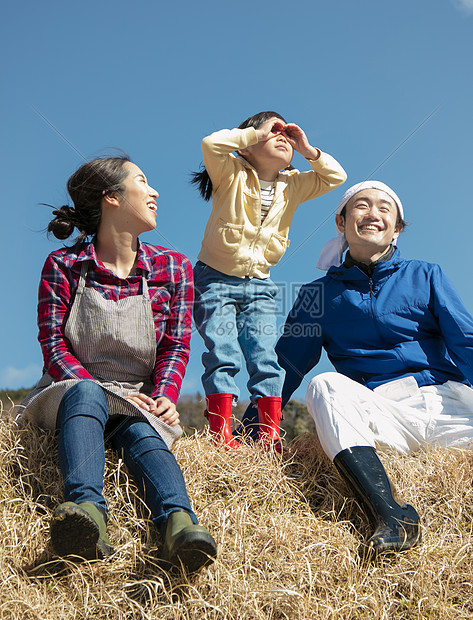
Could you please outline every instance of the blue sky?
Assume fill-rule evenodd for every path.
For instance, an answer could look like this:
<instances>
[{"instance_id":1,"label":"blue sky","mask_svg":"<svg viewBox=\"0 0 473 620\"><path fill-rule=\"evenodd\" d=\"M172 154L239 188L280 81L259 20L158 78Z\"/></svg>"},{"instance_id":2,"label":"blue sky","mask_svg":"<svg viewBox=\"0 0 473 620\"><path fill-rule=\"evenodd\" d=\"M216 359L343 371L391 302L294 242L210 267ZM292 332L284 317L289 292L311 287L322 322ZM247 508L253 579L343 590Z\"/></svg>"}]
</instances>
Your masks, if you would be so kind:
<instances>
[{"instance_id":1,"label":"blue sky","mask_svg":"<svg viewBox=\"0 0 473 620\"><path fill-rule=\"evenodd\" d=\"M333 214L345 187L367 178L377 178L392 186L402 199L409 226L398 244L404 256L438 262L452 279L469 310L473 313L473 290L471 272L473 125L471 121L473 106L473 0L359 0L259 1L180 3L104 1L31 0L5 5L0 26L1 73L0 124L3 234L0 321L1 330L0 389L33 385L41 374L42 358L36 338L36 300L38 280L45 257L61 243L44 235L51 211L38 203L61 205L67 201L65 186L68 177L85 160L116 146L128 152L159 192L157 230L142 237L147 241L180 250L195 262L209 209L188 182L189 173L200 165L200 138L217 129L237 126L246 116L271 108L304 128L312 144L336 156L350 177L344 187L300 207L292 223L290 248L271 276L281 285L281 320L292 303L297 286L323 274L314 268L320 249L334 231ZM196 333L183 392L200 391L202 345ZM246 374L242 371L239 384L245 399ZM308 167L297 154L293 163L301 169ZM326 360L319 365L320 372L331 367ZM295 395L304 397L303 387Z\"/></svg>"}]
</instances>

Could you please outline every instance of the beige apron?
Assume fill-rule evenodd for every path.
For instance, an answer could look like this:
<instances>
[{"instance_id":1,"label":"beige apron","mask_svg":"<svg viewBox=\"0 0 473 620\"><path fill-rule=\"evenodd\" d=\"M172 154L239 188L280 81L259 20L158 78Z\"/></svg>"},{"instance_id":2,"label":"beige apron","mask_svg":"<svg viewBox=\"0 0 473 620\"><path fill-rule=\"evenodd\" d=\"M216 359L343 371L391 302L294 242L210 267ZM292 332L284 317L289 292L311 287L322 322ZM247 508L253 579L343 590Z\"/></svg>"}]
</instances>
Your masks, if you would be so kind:
<instances>
[{"instance_id":1,"label":"beige apron","mask_svg":"<svg viewBox=\"0 0 473 620\"><path fill-rule=\"evenodd\" d=\"M125 415L145 417L161 436L169 448L182 434L182 428L178 426L170 427L155 416L140 409L123 397L132 392L142 392L150 396L154 388L151 379L156 360L156 334L146 278L142 277L142 294L114 301L105 299L97 290L85 287L88 264L84 261L76 293L65 328L65 335L71 344L74 354L96 382L100 384L106 393L110 415ZM47 429L55 429L58 407L66 391L81 380L69 379L55 382L49 374L45 373L35 388L19 406L20 412L16 419L24 417Z\"/></svg>"}]
</instances>

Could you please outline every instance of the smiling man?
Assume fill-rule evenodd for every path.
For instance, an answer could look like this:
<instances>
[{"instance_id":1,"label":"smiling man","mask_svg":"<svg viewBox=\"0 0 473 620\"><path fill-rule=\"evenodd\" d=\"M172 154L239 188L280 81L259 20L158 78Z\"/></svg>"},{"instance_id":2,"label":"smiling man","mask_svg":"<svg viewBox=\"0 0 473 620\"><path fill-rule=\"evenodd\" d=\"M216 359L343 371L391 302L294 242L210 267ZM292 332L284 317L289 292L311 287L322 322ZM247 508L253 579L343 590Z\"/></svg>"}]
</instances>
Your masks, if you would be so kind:
<instances>
[{"instance_id":1,"label":"smiling man","mask_svg":"<svg viewBox=\"0 0 473 620\"><path fill-rule=\"evenodd\" d=\"M421 536L418 514L414 508L394 497L390 482L376 451L377 446L389 447L407 453L428 445L464 446L473 441L473 320L450 282L437 265L415 260L403 260L394 244L405 225L402 204L395 192L383 183L368 181L353 186L344 195L335 215L338 235L323 248L318 267L329 270L326 276L302 287L277 346L279 362L286 372L283 399L284 405L304 378L318 363L323 346L336 370L315 376L308 385L306 402L315 423L321 445L374 523L375 530L367 545L376 552L404 550L417 543ZM344 249L349 249L342 261Z\"/></svg>"}]
</instances>

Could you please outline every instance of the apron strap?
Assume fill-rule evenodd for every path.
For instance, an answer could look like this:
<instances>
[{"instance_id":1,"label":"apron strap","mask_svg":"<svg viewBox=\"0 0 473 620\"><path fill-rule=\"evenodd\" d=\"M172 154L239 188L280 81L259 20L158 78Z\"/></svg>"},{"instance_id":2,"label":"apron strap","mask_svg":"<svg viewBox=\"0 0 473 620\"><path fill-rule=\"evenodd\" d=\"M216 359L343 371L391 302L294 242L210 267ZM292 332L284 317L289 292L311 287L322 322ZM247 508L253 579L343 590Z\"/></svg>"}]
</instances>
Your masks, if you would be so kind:
<instances>
[{"instance_id":1,"label":"apron strap","mask_svg":"<svg viewBox=\"0 0 473 620\"><path fill-rule=\"evenodd\" d=\"M150 300L149 295L148 287L146 278L144 277L146 276L142 276L142 290L143 300L144 302L148 302Z\"/></svg>"},{"instance_id":2,"label":"apron strap","mask_svg":"<svg viewBox=\"0 0 473 620\"><path fill-rule=\"evenodd\" d=\"M76 295L81 295L85 287L85 283L86 277L88 270L88 262L84 261L82 265L81 270L80 276L76 292Z\"/></svg>"}]
</instances>

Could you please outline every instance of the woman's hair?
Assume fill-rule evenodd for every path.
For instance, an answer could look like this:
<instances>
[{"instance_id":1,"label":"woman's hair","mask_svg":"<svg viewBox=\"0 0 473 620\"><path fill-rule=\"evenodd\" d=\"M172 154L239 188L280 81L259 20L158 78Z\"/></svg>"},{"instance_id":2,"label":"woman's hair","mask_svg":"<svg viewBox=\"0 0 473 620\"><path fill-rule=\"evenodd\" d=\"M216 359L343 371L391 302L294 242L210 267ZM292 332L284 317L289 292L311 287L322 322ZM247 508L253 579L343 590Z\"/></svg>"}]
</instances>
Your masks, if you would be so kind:
<instances>
[{"instance_id":1,"label":"woman's hair","mask_svg":"<svg viewBox=\"0 0 473 620\"><path fill-rule=\"evenodd\" d=\"M208 173L203 164L201 164L201 169L197 172L191 173L191 183L197 186L199 192L204 199L204 200L209 201L212 194L212 183ZM238 129L244 129L250 127L257 129L266 121L274 117L281 119L285 123L287 122L281 115L273 111L265 111L256 114L248 118L239 125Z\"/></svg>"},{"instance_id":2,"label":"woman's hair","mask_svg":"<svg viewBox=\"0 0 473 620\"><path fill-rule=\"evenodd\" d=\"M75 207L65 205L53 211L54 218L49 224L47 230L57 238L63 240L69 237L76 227L79 231L78 241L83 241L86 237L96 234L100 224L102 211L101 202L105 195L114 192L124 192L123 182L128 173L124 165L130 161L129 157L125 154L117 157L96 158L82 165L69 179L67 183L68 192Z\"/></svg>"}]
</instances>

